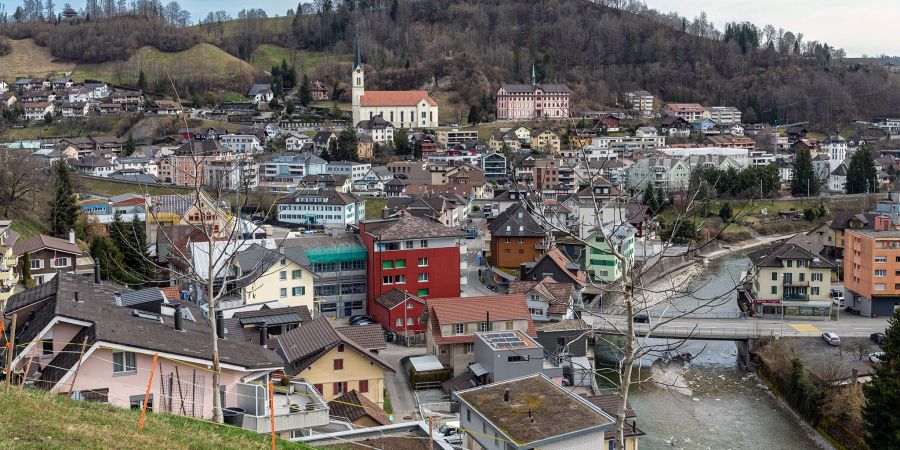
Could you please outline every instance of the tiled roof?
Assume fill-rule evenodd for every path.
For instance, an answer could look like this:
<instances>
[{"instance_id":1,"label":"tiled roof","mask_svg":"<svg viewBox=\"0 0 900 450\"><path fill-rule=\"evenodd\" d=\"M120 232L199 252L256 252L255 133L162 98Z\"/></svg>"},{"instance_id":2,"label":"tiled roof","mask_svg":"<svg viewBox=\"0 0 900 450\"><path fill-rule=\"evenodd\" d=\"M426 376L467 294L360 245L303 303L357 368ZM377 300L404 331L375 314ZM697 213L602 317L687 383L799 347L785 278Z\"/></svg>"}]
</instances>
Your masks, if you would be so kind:
<instances>
[{"instance_id":1,"label":"tiled roof","mask_svg":"<svg viewBox=\"0 0 900 450\"><path fill-rule=\"evenodd\" d=\"M332 349L342 343L346 344L354 348L360 353L378 363L387 369L393 371L389 364L354 341L336 330L328 318L321 317L281 335L276 338L276 347L282 355L293 368L294 374L308 367Z\"/></svg>"},{"instance_id":2,"label":"tiled roof","mask_svg":"<svg viewBox=\"0 0 900 450\"><path fill-rule=\"evenodd\" d=\"M511 282L508 291L511 294L525 294L533 290L535 290L548 300L548 314L557 315L562 315L566 314L571 306L571 300L576 287L571 283L560 283L550 277L546 277L540 281L526 280L519 280Z\"/></svg>"},{"instance_id":3,"label":"tiled roof","mask_svg":"<svg viewBox=\"0 0 900 450\"><path fill-rule=\"evenodd\" d=\"M389 310L403 303L408 299L424 304L425 300L410 293L396 288L393 288L375 299L375 302Z\"/></svg>"},{"instance_id":4,"label":"tiled roof","mask_svg":"<svg viewBox=\"0 0 900 450\"><path fill-rule=\"evenodd\" d=\"M39 250L43 248L47 248L76 255L81 255L83 251L75 244L71 243L67 240L40 234L25 239L17 241L13 248L14 255L22 255L25 253L31 253Z\"/></svg>"},{"instance_id":5,"label":"tiled roof","mask_svg":"<svg viewBox=\"0 0 900 450\"><path fill-rule=\"evenodd\" d=\"M312 316L307 306L303 305L301 306L274 308L264 307L258 310L252 311L245 311L234 313L233 317L240 319L256 318L261 317L280 315L288 313L297 314L303 323L312 321Z\"/></svg>"},{"instance_id":6,"label":"tiled roof","mask_svg":"<svg viewBox=\"0 0 900 450\"><path fill-rule=\"evenodd\" d=\"M527 305L522 294L498 295L475 297L461 297L428 299L427 302L430 325L434 339L437 344L467 343L474 342L473 335L443 336L441 332L441 323L447 324L485 321L489 310L491 322L507 320L528 320L527 335L536 336L535 331Z\"/></svg>"},{"instance_id":7,"label":"tiled roof","mask_svg":"<svg viewBox=\"0 0 900 450\"><path fill-rule=\"evenodd\" d=\"M420 101L424 99L430 106L437 106L437 104L429 95L426 91L372 91L366 90L360 99L360 105L364 107L379 106L387 107L394 106L413 106L418 105Z\"/></svg>"},{"instance_id":8,"label":"tiled roof","mask_svg":"<svg viewBox=\"0 0 900 450\"><path fill-rule=\"evenodd\" d=\"M355 390L351 390L330 401L328 404L330 410L329 415L341 418L345 418L351 422L367 416L382 425L389 425L390 421L387 413L373 402L363 395L361 395Z\"/></svg>"},{"instance_id":9,"label":"tiled roof","mask_svg":"<svg viewBox=\"0 0 900 450\"><path fill-rule=\"evenodd\" d=\"M536 263L535 267L541 263L544 259L548 259L562 271L567 276L582 287L586 285L586 276L584 271L577 270L577 273L572 271L576 269L570 267L575 265L558 247L554 247L546 252ZM526 274L526 276L530 274L530 272Z\"/></svg>"},{"instance_id":10,"label":"tiled roof","mask_svg":"<svg viewBox=\"0 0 900 450\"><path fill-rule=\"evenodd\" d=\"M756 267L784 267L783 260L791 259L808 260L810 268L818 268L833 269L837 267L835 263L813 251L808 246L801 243L789 241L781 244L776 244L767 248L751 253L747 256Z\"/></svg>"},{"instance_id":11,"label":"tiled roof","mask_svg":"<svg viewBox=\"0 0 900 450\"><path fill-rule=\"evenodd\" d=\"M366 233L382 241L411 240L444 237L461 237L465 235L465 232L425 219L409 216L395 218L362 222Z\"/></svg>"},{"instance_id":12,"label":"tiled roof","mask_svg":"<svg viewBox=\"0 0 900 450\"><path fill-rule=\"evenodd\" d=\"M522 203L516 203L497 216L488 226L493 237L542 237L546 235L546 231L541 225L526 208Z\"/></svg>"},{"instance_id":13,"label":"tiled roof","mask_svg":"<svg viewBox=\"0 0 900 450\"><path fill-rule=\"evenodd\" d=\"M367 325L349 326L336 327L336 331L360 345L362 347L370 351L375 350L381 350L387 348L383 329L380 324L371 324Z\"/></svg>"}]
</instances>

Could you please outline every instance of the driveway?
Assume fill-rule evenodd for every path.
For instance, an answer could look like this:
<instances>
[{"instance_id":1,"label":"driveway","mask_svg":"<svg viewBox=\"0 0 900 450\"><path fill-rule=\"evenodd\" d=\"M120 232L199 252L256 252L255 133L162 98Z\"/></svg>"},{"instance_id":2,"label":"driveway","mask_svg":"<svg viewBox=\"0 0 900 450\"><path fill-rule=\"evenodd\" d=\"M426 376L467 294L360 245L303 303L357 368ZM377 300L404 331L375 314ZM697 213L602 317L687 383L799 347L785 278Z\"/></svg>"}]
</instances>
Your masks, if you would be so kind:
<instances>
[{"instance_id":1,"label":"driveway","mask_svg":"<svg viewBox=\"0 0 900 450\"><path fill-rule=\"evenodd\" d=\"M395 421L413 420L418 417L418 409L415 398L411 389L400 366L400 359L406 356L413 356L424 355L426 351L425 347L408 347L387 343L387 348L379 352L379 356L390 364L396 373L385 373L385 384L390 396Z\"/></svg>"}]
</instances>

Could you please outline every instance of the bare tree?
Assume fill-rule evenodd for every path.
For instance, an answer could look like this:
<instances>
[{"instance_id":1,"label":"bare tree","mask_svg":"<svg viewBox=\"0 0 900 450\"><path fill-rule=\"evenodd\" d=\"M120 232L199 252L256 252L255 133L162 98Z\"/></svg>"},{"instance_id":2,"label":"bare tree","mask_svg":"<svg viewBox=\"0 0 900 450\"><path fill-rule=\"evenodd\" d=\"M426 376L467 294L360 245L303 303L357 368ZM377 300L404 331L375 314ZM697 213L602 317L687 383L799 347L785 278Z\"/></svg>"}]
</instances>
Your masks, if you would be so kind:
<instances>
[{"instance_id":1,"label":"bare tree","mask_svg":"<svg viewBox=\"0 0 900 450\"><path fill-rule=\"evenodd\" d=\"M623 185L602 194L592 187L601 183L606 165L603 160L591 162L584 147L569 149L576 157L563 160L559 170L567 169L576 174L576 186L589 186L582 193L577 209L585 209L574 222L559 218L558 200L551 199L555 187L540 186L541 179L529 184L517 184L511 188L524 192L527 208L546 231L548 240L563 238L570 244L582 246L585 261L592 255L612 256L620 267L621 277L613 284L597 283L590 275L586 277L589 286L599 290L603 299L616 299L620 313L611 317L596 308L586 308L580 313L590 327L583 333L610 345L618 360L616 369L597 369L595 374L615 386L620 398L615 417L616 448L624 448L626 406L631 385L652 381L639 373L639 363L643 358L676 354L694 334L696 327L686 337L655 344L647 341L653 334L672 321L692 315L705 313L733 299L736 290L746 280L737 279L729 280L730 289L725 292L704 296L690 277L663 277L669 260L687 261L717 238L727 225L746 216L750 200L735 207L735 215L718 227L707 221L709 195L704 194L710 186L702 186L703 182L664 187L669 197L656 210L650 209L644 223L658 223L664 215L670 232L666 238L650 239L649 234L634 248L641 250L642 258L634 258L622 243L626 238L634 212L627 204L636 199L641 189L629 190ZM639 332L633 320L639 313L649 316L652 322ZM697 238L684 244L677 231L683 227ZM604 332L623 336L624 343L606 338ZM587 130L579 130L573 125L579 139L587 134ZM662 279L654 284L646 280L656 278ZM670 385L668 381L654 381L658 384ZM510 179L515 180L515 173L510 173Z\"/></svg>"},{"instance_id":2,"label":"bare tree","mask_svg":"<svg viewBox=\"0 0 900 450\"><path fill-rule=\"evenodd\" d=\"M40 193L45 183L40 174L48 168L25 150L18 149L4 148L0 150L0 208L2 208L2 217L9 217L12 211L20 208L29 203L38 204L34 201L34 195Z\"/></svg>"}]
</instances>

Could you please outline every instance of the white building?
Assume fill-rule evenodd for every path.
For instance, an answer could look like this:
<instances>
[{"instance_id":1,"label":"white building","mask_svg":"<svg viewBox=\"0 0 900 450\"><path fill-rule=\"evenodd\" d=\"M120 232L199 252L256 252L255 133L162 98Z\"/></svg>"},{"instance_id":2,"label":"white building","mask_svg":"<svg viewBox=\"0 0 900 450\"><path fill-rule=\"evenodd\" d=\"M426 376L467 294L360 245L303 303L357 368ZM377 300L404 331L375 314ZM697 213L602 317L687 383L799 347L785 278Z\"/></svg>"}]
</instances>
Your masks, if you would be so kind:
<instances>
[{"instance_id":1,"label":"white building","mask_svg":"<svg viewBox=\"0 0 900 450\"><path fill-rule=\"evenodd\" d=\"M828 188L830 192L839 193L845 192L847 177L847 165L842 162L830 173L828 180Z\"/></svg>"},{"instance_id":2,"label":"white building","mask_svg":"<svg viewBox=\"0 0 900 450\"><path fill-rule=\"evenodd\" d=\"M30 103L24 103L23 105L25 116L27 120L41 120L48 114L52 115L55 111L53 103L49 102L32 102Z\"/></svg>"},{"instance_id":3,"label":"white building","mask_svg":"<svg viewBox=\"0 0 900 450\"><path fill-rule=\"evenodd\" d=\"M115 162L116 170L139 170L158 178L158 166L156 160L146 157L125 157L116 159Z\"/></svg>"},{"instance_id":4,"label":"white building","mask_svg":"<svg viewBox=\"0 0 900 450\"><path fill-rule=\"evenodd\" d=\"M829 155L830 159L830 170L833 171L845 161L848 156L848 145L846 140L839 135L832 135L823 141L821 147L822 151Z\"/></svg>"},{"instance_id":5,"label":"white building","mask_svg":"<svg viewBox=\"0 0 900 450\"><path fill-rule=\"evenodd\" d=\"M717 125L729 125L742 123L742 113L738 108L730 106L713 106L706 108L709 114L709 118L716 122Z\"/></svg>"},{"instance_id":6,"label":"white building","mask_svg":"<svg viewBox=\"0 0 900 450\"><path fill-rule=\"evenodd\" d=\"M638 91L629 92L625 94L626 101L630 106L631 110L639 112L642 117L650 117L653 111L654 103L653 95L646 91L640 90Z\"/></svg>"},{"instance_id":7,"label":"white building","mask_svg":"<svg viewBox=\"0 0 900 450\"><path fill-rule=\"evenodd\" d=\"M279 221L294 224L308 226L334 226L343 227L356 224L360 220L364 218L365 210L365 200L351 193L346 193L322 189L302 189L282 198L277 201L277 217Z\"/></svg>"},{"instance_id":8,"label":"white building","mask_svg":"<svg viewBox=\"0 0 900 450\"><path fill-rule=\"evenodd\" d=\"M332 161L334 162L329 162L326 168L326 173L336 175L342 175L348 177L354 182L362 180L372 167L371 164L351 161Z\"/></svg>"},{"instance_id":9,"label":"white building","mask_svg":"<svg viewBox=\"0 0 900 450\"><path fill-rule=\"evenodd\" d=\"M352 111L353 123L358 124L361 120L371 119L378 115L400 128L432 128L438 126L439 114L437 102L425 91L366 91L364 87L364 71L361 61L358 41L356 47L356 60L352 73Z\"/></svg>"},{"instance_id":10,"label":"white building","mask_svg":"<svg viewBox=\"0 0 900 450\"><path fill-rule=\"evenodd\" d=\"M356 124L357 133L364 133L371 137L372 141L376 143L384 143L393 142L394 132L394 127L392 123L386 120L381 115L377 115L370 119L362 120Z\"/></svg>"},{"instance_id":11,"label":"white building","mask_svg":"<svg viewBox=\"0 0 900 450\"><path fill-rule=\"evenodd\" d=\"M673 157L684 158L692 156L726 156L731 158L742 168L746 168L750 163L750 150L743 148L704 147L700 148L666 148L660 149L662 152Z\"/></svg>"},{"instance_id":12,"label":"white building","mask_svg":"<svg viewBox=\"0 0 900 450\"><path fill-rule=\"evenodd\" d=\"M249 90L247 96L252 99L256 103L265 102L269 102L273 99L274 95L270 84L253 84Z\"/></svg>"},{"instance_id":13,"label":"white building","mask_svg":"<svg viewBox=\"0 0 900 450\"><path fill-rule=\"evenodd\" d=\"M285 138L285 147L287 151L301 151L304 145L308 144L312 144L312 138L307 135L303 133L291 132L289 136Z\"/></svg>"},{"instance_id":14,"label":"white building","mask_svg":"<svg viewBox=\"0 0 900 450\"><path fill-rule=\"evenodd\" d=\"M260 140L256 135L250 134L225 134L219 136L220 144L226 149L235 153L246 153L255 154L263 151L264 149Z\"/></svg>"}]
</instances>

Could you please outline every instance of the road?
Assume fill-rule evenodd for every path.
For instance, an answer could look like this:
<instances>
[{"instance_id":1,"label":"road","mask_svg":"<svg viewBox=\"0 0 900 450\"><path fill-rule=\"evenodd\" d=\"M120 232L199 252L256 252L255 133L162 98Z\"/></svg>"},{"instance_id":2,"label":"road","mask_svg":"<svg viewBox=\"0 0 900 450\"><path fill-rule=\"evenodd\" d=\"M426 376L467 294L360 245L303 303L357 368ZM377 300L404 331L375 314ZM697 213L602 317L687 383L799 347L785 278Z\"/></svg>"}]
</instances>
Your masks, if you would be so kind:
<instances>
[{"instance_id":1,"label":"road","mask_svg":"<svg viewBox=\"0 0 900 450\"><path fill-rule=\"evenodd\" d=\"M478 231L477 236L473 239L467 239L468 252L466 256L467 266L467 284L463 286L461 296L466 297L489 295L495 294L495 292L486 287L481 281L479 277L478 255L482 252L483 246L483 219L474 219L473 225ZM482 269L487 270L484 266Z\"/></svg>"},{"instance_id":2,"label":"road","mask_svg":"<svg viewBox=\"0 0 900 450\"><path fill-rule=\"evenodd\" d=\"M400 365L400 359L406 356L413 356L422 355L426 353L425 347L407 347L388 343L387 348L379 352L379 356L390 364L395 371L395 373L385 373L385 385L390 397L393 410L394 420L396 422L408 420L415 420L418 416L418 408L412 391L408 383Z\"/></svg>"},{"instance_id":3,"label":"road","mask_svg":"<svg viewBox=\"0 0 900 450\"><path fill-rule=\"evenodd\" d=\"M868 337L871 333L884 331L887 326L887 318L871 318L847 315L842 315L838 321L824 320L801 320L793 319L779 320L748 318L722 319L687 318L683 319L663 319L667 322L658 326L651 332L651 337L668 338L683 338L725 340L740 340L752 338L781 336L788 337L819 337L823 331L833 332L841 336ZM584 314L583 319L594 328L610 334L621 334L627 323L624 315L600 315ZM637 335L646 335L650 325L637 323L635 327ZM655 324L659 318L651 317L651 321Z\"/></svg>"}]
</instances>

